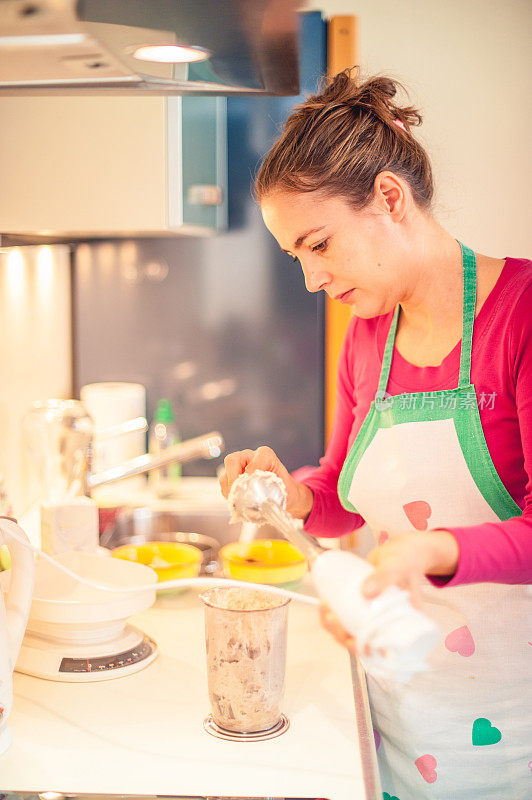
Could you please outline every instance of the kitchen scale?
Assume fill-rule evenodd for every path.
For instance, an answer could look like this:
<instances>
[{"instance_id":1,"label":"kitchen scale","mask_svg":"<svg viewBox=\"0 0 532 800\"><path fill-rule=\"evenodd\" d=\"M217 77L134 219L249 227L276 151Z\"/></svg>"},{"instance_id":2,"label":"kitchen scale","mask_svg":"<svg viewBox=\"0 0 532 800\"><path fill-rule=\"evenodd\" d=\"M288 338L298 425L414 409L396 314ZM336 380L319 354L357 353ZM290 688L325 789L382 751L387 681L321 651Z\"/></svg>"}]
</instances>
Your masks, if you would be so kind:
<instances>
[{"instance_id":1,"label":"kitchen scale","mask_svg":"<svg viewBox=\"0 0 532 800\"><path fill-rule=\"evenodd\" d=\"M86 586L69 577L47 562L37 560L34 593L27 629L16 665L16 671L49 680L73 682L87 682L112 679L133 673L145 667L155 659L158 651L156 643L143 632L127 623L128 618L149 608L155 602L157 577L154 571L144 565L113 558L108 555L80 552L67 552L54 558L77 574L98 583L117 587L146 586L137 592L108 592Z\"/></svg>"}]
</instances>

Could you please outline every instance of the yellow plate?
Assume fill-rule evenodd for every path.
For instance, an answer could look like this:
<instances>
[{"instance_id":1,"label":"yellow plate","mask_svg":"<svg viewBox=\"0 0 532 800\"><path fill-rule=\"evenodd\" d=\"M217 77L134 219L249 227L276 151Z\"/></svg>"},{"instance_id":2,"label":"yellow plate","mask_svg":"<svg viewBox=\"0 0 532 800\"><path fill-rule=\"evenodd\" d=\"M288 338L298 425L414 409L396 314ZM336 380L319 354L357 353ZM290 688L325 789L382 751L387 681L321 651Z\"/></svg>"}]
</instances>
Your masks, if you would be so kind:
<instances>
[{"instance_id":1,"label":"yellow plate","mask_svg":"<svg viewBox=\"0 0 532 800\"><path fill-rule=\"evenodd\" d=\"M114 557L136 562L151 567L156 573L159 581L196 577L199 573L203 556L202 551L195 547L184 543L170 542L149 542L138 545L125 545L111 550Z\"/></svg>"},{"instance_id":2,"label":"yellow plate","mask_svg":"<svg viewBox=\"0 0 532 800\"><path fill-rule=\"evenodd\" d=\"M221 548L220 553L225 575L234 579L276 585L292 584L299 581L308 569L306 560L299 550L287 541L272 539L257 539L248 543L237 542L231 543Z\"/></svg>"}]
</instances>

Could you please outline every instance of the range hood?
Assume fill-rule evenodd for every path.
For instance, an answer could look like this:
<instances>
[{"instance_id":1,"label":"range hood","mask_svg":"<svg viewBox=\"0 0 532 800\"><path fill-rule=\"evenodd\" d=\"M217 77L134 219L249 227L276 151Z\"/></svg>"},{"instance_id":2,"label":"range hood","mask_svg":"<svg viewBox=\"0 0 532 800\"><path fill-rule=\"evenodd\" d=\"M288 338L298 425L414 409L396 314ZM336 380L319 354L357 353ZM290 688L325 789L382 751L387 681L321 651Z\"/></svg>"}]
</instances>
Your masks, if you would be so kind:
<instances>
[{"instance_id":1,"label":"range hood","mask_svg":"<svg viewBox=\"0 0 532 800\"><path fill-rule=\"evenodd\" d=\"M192 94L231 95L295 95L299 92L297 30L297 12L304 4L296 0L0 0L0 95L173 95ZM170 46L190 47L200 60L194 63L161 63L139 59L139 49L148 46Z\"/></svg>"}]
</instances>

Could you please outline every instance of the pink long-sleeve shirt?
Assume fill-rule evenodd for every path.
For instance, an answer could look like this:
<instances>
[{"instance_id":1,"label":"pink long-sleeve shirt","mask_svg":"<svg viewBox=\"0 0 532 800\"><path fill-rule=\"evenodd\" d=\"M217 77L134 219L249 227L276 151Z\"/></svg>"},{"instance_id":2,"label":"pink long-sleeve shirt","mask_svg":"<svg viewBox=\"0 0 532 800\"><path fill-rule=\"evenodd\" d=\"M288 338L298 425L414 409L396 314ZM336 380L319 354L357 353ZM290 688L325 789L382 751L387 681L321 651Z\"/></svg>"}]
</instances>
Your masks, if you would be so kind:
<instances>
[{"instance_id":1,"label":"pink long-sleeve shirt","mask_svg":"<svg viewBox=\"0 0 532 800\"><path fill-rule=\"evenodd\" d=\"M478 582L532 583L532 260L507 258L499 279L484 303L475 321L473 340L471 379L476 388L483 431L493 463L508 492L523 511L522 515L502 522L449 528L459 544L459 563L453 577L432 580L447 586ZM335 537L353 531L365 522L360 515L346 511L341 505L337 493L338 477L347 454L365 418L377 389L384 349L392 318L392 313L367 320L354 317L349 324L338 364L336 409L331 437L319 467L299 470L293 476L314 492L314 505L304 527L307 532L318 537ZM461 341L438 366L419 367L408 363L395 348L387 391L392 395L408 392L424 392L456 388L458 381Z\"/></svg>"}]
</instances>

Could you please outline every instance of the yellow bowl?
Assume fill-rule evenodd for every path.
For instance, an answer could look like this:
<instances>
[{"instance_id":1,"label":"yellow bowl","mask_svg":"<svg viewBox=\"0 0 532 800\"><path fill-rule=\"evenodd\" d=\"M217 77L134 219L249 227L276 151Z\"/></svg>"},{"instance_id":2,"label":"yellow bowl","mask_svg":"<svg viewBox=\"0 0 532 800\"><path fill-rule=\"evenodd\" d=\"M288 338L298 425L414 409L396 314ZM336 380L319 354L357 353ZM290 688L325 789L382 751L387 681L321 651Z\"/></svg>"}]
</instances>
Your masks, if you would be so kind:
<instances>
[{"instance_id":1,"label":"yellow bowl","mask_svg":"<svg viewBox=\"0 0 532 800\"><path fill-rule=\"evenodd\" d=\"M0 545L0 572L6 570L10 569L11 565L11 559L9 551L6 545Z\"/></svg>"},{"instance_id":2,"label":"yellow bowl","mask_svg":"<svg viewBox=\"0 0 532 800\"><path fill-rule=\"evenodd\" d=\"M158 542L154 541L136 545L124 545L111 550L114 557L136 562L151 567L156 572L159 582L169 580L197 577L199 573L203 556L202 551L195 547L184 543L170 542Z\"/></svg>"},{"instance_id":3,"label":"yellow bowl","mask_svg":"<svg viewBox=\"0 0 532 800\"><path fill-rule=\"evenodd\" d=\"M306 560L299 550L287 541L272 539L257 539L249 543L237 542L231 543L221 548L220 555L225 575L233 579L282 586L288 585L292 586L299 582L307 570L307 564Z\"/></svg>"}]
</instances>

